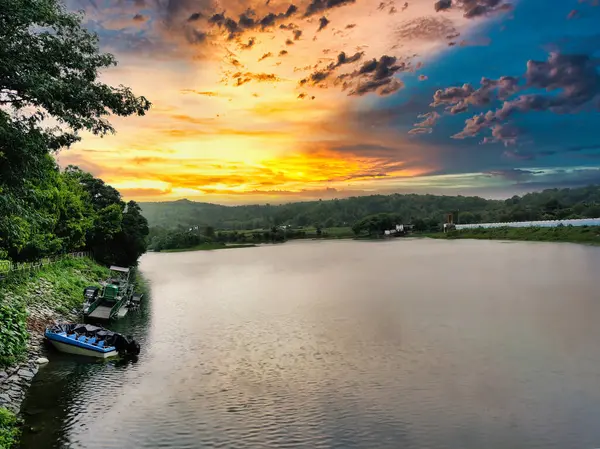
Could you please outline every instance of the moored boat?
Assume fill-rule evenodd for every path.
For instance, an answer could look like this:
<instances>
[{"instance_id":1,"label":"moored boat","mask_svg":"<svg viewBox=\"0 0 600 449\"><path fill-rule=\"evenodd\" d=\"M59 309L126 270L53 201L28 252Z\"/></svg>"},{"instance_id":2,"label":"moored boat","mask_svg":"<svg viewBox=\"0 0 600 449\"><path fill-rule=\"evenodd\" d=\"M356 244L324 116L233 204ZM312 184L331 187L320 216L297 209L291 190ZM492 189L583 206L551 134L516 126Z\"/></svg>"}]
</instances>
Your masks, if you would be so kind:
<instances>
[{"instance_id":1,"label":"moored boat","mask_svg":"<svg viewBox=\"0 0 600 449\"><path fill-rule=\"evenodd\" d=\"M134 300L134 287L131 277L131 270L127 268L115 266L110 267L111 274L110 278L102 284L102 288L94 287L87 287L84 291L85 301L83 311L84 318L91 320L102 321L106 321L124 316L127 312L130 306L136 306L131 302ZM135 295L138 306L141 299L141 295Z\"/></svg>"},{"instance_id":2,"label":"moored boat","mask_svg":"<svg viewBox=\"0 0 600 449\"><path fill-rule=\"evenodd\" d=\"M87 324L61 324L46 327L45 336L57 350L67 353L92 357L105 358L121 355L138 355L140 351L140 347L138 343L130 337L126 337L118 333L108 330L104 328Z\"/></svg>"}]
</instances>

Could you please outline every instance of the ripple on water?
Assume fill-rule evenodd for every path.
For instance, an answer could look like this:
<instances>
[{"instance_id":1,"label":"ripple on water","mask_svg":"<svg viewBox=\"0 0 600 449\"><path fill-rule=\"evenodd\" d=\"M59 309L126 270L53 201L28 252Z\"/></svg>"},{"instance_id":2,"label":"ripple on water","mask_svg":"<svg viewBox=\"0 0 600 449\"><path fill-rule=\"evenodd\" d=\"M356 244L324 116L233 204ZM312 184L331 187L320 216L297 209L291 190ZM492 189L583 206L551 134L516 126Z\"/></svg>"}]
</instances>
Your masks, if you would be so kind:
<instances>
[{"instance_id":1,"label":"ripple on water","mask_svg":"<svg viewBox=\"0 0 600 449\"><path fill-rule=\"evenodd\" d=\"M476 449L598 447L600 432L596 419L600 412L600 328L592 317L600 315L595 272L589 268L600 263L600 249L561 245L502 245L489 242L402 242L372 245L354 242L336 242L208 253L148 254L140 266L152 285L152 300L146 314L125 324L142 343L142 353L136 363L107 362L83 364L56 357L37 375L24 407L46 410L27 417L27 426L40 426L39 433L24 432L23 449L256 448ZM446 262L460 253L460 265ZM569 264L559 266L553 262L567 257Z\"/></svg>"}]
</instances>

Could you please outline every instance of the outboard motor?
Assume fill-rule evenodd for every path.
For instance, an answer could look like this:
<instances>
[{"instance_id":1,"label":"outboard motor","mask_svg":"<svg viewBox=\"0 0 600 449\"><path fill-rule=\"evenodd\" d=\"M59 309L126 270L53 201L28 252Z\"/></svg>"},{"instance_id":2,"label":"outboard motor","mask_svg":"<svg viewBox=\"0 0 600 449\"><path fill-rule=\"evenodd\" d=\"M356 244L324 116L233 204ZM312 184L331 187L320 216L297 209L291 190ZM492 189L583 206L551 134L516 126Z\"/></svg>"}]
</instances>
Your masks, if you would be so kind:
<instances>
[{"instance_id":1,"label":"outboard motor","mask_svg":"<svg viewBox=\"0 0 600 449\"><path fill-rule=\"evenodd\" d=\"M123 356L135 356L139 355L140 351L140 345L130 336L125 337L119 334L115 334L114 348Z\"/></svg>"}]
</instances>

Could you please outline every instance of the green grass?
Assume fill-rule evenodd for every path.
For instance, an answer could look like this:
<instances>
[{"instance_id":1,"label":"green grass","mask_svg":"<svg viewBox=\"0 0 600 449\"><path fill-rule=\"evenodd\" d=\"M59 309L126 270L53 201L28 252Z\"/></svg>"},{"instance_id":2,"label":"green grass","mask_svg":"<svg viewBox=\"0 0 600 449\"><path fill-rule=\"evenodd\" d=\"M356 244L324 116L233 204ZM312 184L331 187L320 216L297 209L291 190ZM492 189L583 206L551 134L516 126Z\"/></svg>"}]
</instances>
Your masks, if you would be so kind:
<instances>
[{"instance_id":1,"label":"green grass","mask_svg":"<svg viewBox=\"0 0 600 449\"><path fill-rule=\"evenodd\" d=\"M192 247L183 249L176 249L162 250L161 252L177 252L200 251L206 251L222 249L240 248L255 247L256 245L251 243L245 244L226 244L218 242L213 242L209 243L206 243Z\"/></svg>"},{"instance_id":2,"label":"green grass","mask_svg":"<svg viewBox=\"0 0 600 449\"><path fill-rule=\"evenodd\" d=\"M34 272L14 272L0 282L0 320L3 324L0 328L0 367L12 365L20 361L26 353L28 336L27 331L27 306L35 305L42 305L61 314L66 314L75 309L79 309L83 302L83 290L86 286L95 285L101 280L108 276L109 270L86 258L78 259L64 259L54 264L45 266Z\"/></svg>"},{"instance_id":3,"label":"green grass","mask_svg":"<svg viewBox=\"0 0 600 449\"><path fill-rule=\"evenodd\" d=\"M541 241L548 242L565 242L597 245L600 244L600 226L584 226L580 227L568 226L549 228L543 227L521 228L511 228L507 227L499 228L481 228L451 231L446 233L422 234L419 236L441 239L478 239L501 240Z\"/></svg>"},{"instance_id":4,"label":"green grass","mask_svg":"<svg viewBox=\"0 0 600 449\"><path fill-rule=\"evenodd\" d=\"M0 449L11 449L16 446L20 434L20 430L18 426L19 422L17 417L10 411L4 408L0 408Z\"/></svg>"}]
</instances>

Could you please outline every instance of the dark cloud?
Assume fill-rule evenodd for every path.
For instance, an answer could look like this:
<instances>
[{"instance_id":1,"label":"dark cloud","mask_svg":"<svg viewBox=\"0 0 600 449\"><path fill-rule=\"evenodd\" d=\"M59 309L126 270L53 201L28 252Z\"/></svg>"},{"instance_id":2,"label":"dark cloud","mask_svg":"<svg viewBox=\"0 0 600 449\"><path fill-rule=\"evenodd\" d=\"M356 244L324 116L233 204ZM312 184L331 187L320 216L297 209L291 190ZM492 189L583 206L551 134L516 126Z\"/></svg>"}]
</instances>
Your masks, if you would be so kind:
<instances>
[{"instance_id":1,"label":"dark cloud","mask_svg":"<svg viewBox=\"0 0 600 449\"><path fill-rule=\"evenodd\" d=\"M512 4L504 1L506 0L454 0L454 3L450 0L439 0L434 3L434 8L436 12L447 10L453 7L462 9L464 17L469 18L474 18L508 10L512 9Z\"/></svg>"},{"instance_id":2,"label":"dark cloud","mask_svg":"<svg viewBox=\"0 0 600 449\"><path fill-rule=\"evenodd\" d=\"M304 15L306 17L314 15L333 8L355 3L356 0L311 0L311 2L308 6Z\"/></svg>"},{"instance_id":3,"label":"dark cloud","mask_svg":"<svg viewBox=\"0 0 600 449\"><path fill-rule=\"evenodd\" d=\"M294 45L294 42L290 39L286 39L285 44L289 46L292 45Z\"/></svg>"},{"instance_id":4,"label":"dark cloud","mask_svg":"<svg viewBox=\"0 0 600 449\"><path fill-rule=\"evenodd\" d=\"M287 12L276 14L270 13L257 20L252 17L255 13L254 11L250 10L240 15L237 22L231 18L226 17L224 13L219 13L215 14L208 19L209 23L225 29L229 34L229 39L233 39L245 31L250 30L259 29L263 30L273 26L280 20L287 19L296 13L298 9L295 5L291 4L286 11Z\"/></svg>"},{"instance_id":5,"label":"dark cloud","mask_svg":"<svg viewBox=\"0 0 600 449\"><path fill-rule=\"evenodd\" d=\"M388 95L401 89L404 85L400 80L394 78L394 74L408 69L408 65L404 62L398 63L397 58L385 55L378 60L375 59L365 62L359 69L352 72L340 75L335 80L335 85L342 84L342 90L349 90L349 95L355 95L360 96L372 92L376 92L380 95ZM314 85L319 84L331 75L341 65L353 63L361 59L363 55L362 51L350 57L343 52L338 55L337 61L328 65L326 69L315 72L311 76L300 81L301 85L307 84Z\"/></svg>"},{"instance_id":6,"label":"dark cloud","mask_svg":"<svg viewBox=\"0 0 600 449\"><path fill-rule=\"evenodd\" d=\"M432 132L432 128L414 128L410 130L409 129L408 134L412 135L425 134L429 134Z\"/></svg>"},{"instance_id":7,"label":"dark cloud","mask_svg":"<svg viewBox=\"0 0 600 449\"><path fill-rule=\"evenodd\" d=\"M453 114L464 112L468 109L469 105L480 106L488 104L497 99L504 100L516 93L523 87L519 85L519 78L506 76L495 80L483 77L480 82L481 87L475 90L470 83L465 84L461 87L454 87L438 90L434 93L432 107L436 107L442 105L448 105L447 110Z\"/></svg>"},{"instance_id":8,"label":"dark cloud","mask_svg":"<svg viewBox=\"0 0 600 449\"><path fill-rule=\"evenodd\" d=\"M291 23L287 24L282 24L278 27L281 29L294 30L297 28L298 28L295 24Z\"/></svg>"},{"instance_id":9,"label":"dark cloud","mask_svg":"<svg viewBox=\"0 0 600 449\"><path fill-rule=\"evenodd\" d=\"M288 51L286 50L282 50L279 52L279 56L284 56L288 54Z\"/></svg>"},{"instance_id":10,"label":"dark cloud","mask_svg":"<svg viewBox=\"0 0 600 449\"><path fill-rule=\"evenodd\" d=\"M133 21L140 22L144 22L148 20L148 17L143 15L144 14L135 14L133 17Z\"/></svg>"},{"instance_id":11,"label":"dark cloud","mask_svg":"<svg viewBox=\"0 0 600 449\"><path fill-rule=\"evenodd\" d=\"M384 96L394 93L404 87L404 85L400 80L393 78L376 79L372 78L365 81L359 81L356 86L356 87L351 90L348 95L353 95L360 96L372 92L377 92L379 95Z\"/></svg>"},{"instance_id":12,"label":"dark cloud","mask_svg":"<svg viewBox=\"0 0 600 449\"><path fill-rule=\"evenodd\" d=\"M430 129L437 124L437 120L441 117L436 111L432 111L432 112L421 114L417 117L422 119L421 121L414 124L413 126L416 128L425 128Z\"/></svg>"},{"instance_id":13,"label":"dark cloud","mask_svg":"<svg viewBox=\"0 0 600 449\"><path fill-rule=\"evenodd\" d=\"M451 8L452 4L452 0L439 0L434 4L434 8L436 12L445 10Z\"/></svg>"},{"instance_id":14,"label":"dark cloud","mask_svg":"<svg viewBox=\"0 0 600 449\"><path fill-rule=\"evenodd\" d=\"M199 20L204 17L202 13L198 12L191 14L187 20L189 22L194 22Z\"/></svg>"},{"instance_id":15,"label":"dark cloud","mask_svg":"<svg viewBox=\"0 0 600 449\"><path fill-rule=\"evenodd\" d=\"M303 99L308 95L305 93L300 93L297 98L299 99Z\"/></svg>"},{"instance_id":16,"label":"dark cloud","mask_svg":"<svg viewBox=\"0 0 600 449\"><path fill-rule=\"evenodd\" d=\"M293 31L294 39L295 40L299 40L302 35L302 30L297 29Z\"/></svg>"},{"instance_id":17,"label":"dark cloud","mask_svg":"<svg viewBox=\"0 0 600 449\"><path fill-rule=\"evenodd\" d=\"M252 81L261 82L276 82L280 79L274 74L244 72L246 73L238 72L232 75L235 80L235 86L240 86L247 83Z\"/></svg>"},{"instance_id":18,"label":"dark cloud","mask_svg":"<svg viewBox=\"0 0 600 449\"><path fill-rule=\"evenodd\" d=\"M319 19L319 26L317 31L319 32L320 31L327 27L327 25L331 22L324 16Z\"/></svg>"},{"instance_id":19,"label":"dark cloud","mask_svg":"<svg viewBox=\"0 0 600 449\"><path fill-rule=\"evenodd\" d=\"M492 137L489 141L500 141L514 143L517 138L515 128L506 128L505 122L514 116L518 112L524 113L534 111L548 111L560 114L576 112L587 105L600 109L598 104L594 104L600 98L600 75L597 70L600 61L587 55L568 55L556 53L551 53L546 61L528 61L525 76L527 88L544 89L549 94L524 94L512 100L505 101L500 109L479 114L466 121L464 129L453 137L458 138L472 137L487 129L492 129ZM509 135L505 138L507 131Z\"/></svg>"},{"instance_id":20,"label":"dark cloud","mask_svg":"<svg viewBox=\"0 0 600 449\"><path fill-rule=\"evenodd\" d=\"M402 7L402 11L406 10L407 9L409 5L408 2L405 2L403 6Z\"/></svg>"},{"instance_id":21,"label":"dark cloud","mask_svg":"<svg viewBox=\"0 0 600 449\"><path fill-rule=\"evenodd\" d=\"M264 54L259 58L260 59L257 61L261 61L265 59L273 56L274 55L270 52L268 52Z\"/></svg>"},{"instance_id":22,"label":"dark cloud","mask_svg":"<svg viewBox=\"0 0 600 449\"><path fill-rule=\"evenodd\" d=\"M501 177L509 180L516 181L520 181L526 178L528 179L533 176L542 174L545 172L541 171L527 170L515 168L509 169L493 170L482 172L486 175L494 177Z\"/></svg>"},{"instance_id":23,"label":"dark cloud","mask_svg":"<svg viewBox=\"0 0 600 449\"><path fill-rule=\"evenodd\" d=\"M356 24L349 24L344 28L349 29L351 29L356 27Z\"/></svg>"},{"instance_id":24,"label":"dark cloud","mask_svg":"<svg viewBox=\"0 0 600 449\"><path fill-rule=\"evenodd\" d=\"M338 68L343 65L350 64L359 61L362 57L364 53L362 52L358 52L351 56L347 56L345 52L342 52L338 54L336 61L329 64L325 69L315 72L308 77L300 81L300 85L308 84L312 85L316 85L323 81L327 78Z\"/></svg>"},{"instance_id":25,"label":"dark cloud","mask_svg":"<svg viewBox=\"0 0 600 449\"><path fill-rule=\"evenodd\" d=\"M396 7L394 6L392 6L389 11L389 14L395 14L397 11Z\"/></svg>"}]
</instances>

